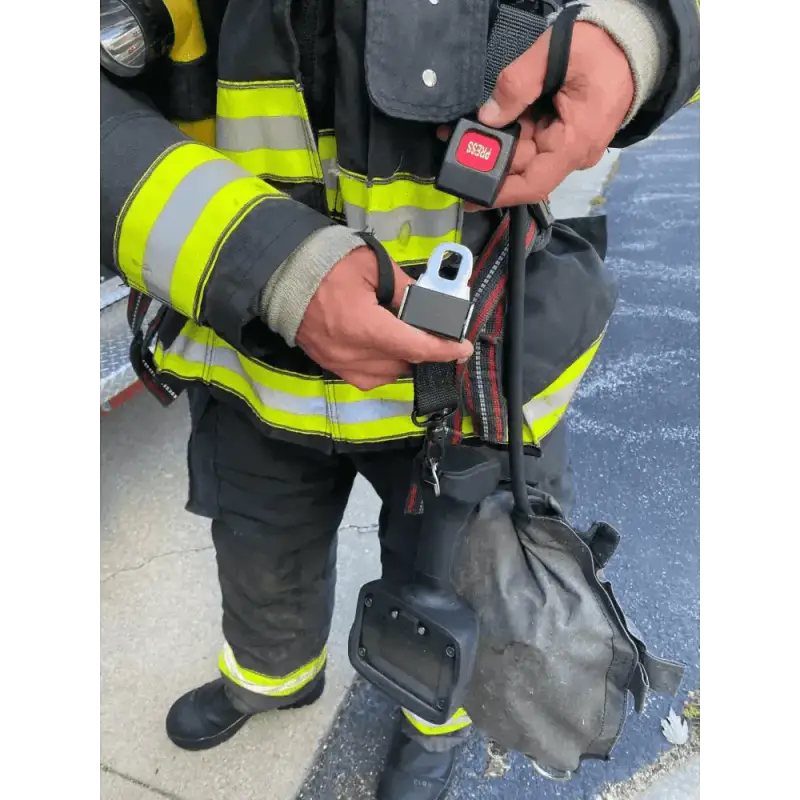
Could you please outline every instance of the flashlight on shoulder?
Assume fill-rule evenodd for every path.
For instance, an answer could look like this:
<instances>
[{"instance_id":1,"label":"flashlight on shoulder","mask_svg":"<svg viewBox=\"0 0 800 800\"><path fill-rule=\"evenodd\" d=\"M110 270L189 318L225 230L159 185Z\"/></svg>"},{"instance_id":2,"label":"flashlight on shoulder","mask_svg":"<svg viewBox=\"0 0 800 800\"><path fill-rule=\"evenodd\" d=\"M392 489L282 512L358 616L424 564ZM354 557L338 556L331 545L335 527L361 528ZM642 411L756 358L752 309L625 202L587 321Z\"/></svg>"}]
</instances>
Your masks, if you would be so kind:
<instances>
[{"instance_id":1,"label":"flashlight on shoulder","mask_svg":"<svg viewBox=\"0 0 800 800\"><path fill-rule=\"evenodd\" d=\"M109 72L119 77L132 78L144 72L152 62L168 54L175 42L175 27L169 10L164 0L100 0L100 64Z\"/></svg>"}]
</instances>

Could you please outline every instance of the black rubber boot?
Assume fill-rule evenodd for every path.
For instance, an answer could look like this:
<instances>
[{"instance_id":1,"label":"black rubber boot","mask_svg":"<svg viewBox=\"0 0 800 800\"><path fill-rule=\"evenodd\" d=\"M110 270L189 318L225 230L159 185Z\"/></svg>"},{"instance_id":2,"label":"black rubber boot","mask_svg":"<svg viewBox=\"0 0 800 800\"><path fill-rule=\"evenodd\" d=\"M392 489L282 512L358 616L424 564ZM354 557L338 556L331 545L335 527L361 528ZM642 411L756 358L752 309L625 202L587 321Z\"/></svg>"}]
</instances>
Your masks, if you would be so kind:
<instances>
[{"instance_id":1,"label":"black rubber boot","mask_svg":"<svg viewBox=\"0 0 800 800\"><path fill-rule=\"evenodd\" d=\"M181 696L171 707L166 718L166 732L172 742L183 749L194 751L212 748L230 739L253 715L239 711L232 703L225 689L225 679L219 678ZM295 703L280 708L275 710L297 709L312 704L321 696L325 683L324 671L317 680L317 684L313 690Z\"/></svg>"},{"instance_id":2,"label":"black rubber boot","mask_svg":"<svg viewBox=\"0 0 800 800\"><path fill-rule=\"evenodd\" d=\"M452 777L459 745L443 752L429 752L419 742L408 737L399 727L392 742L386 764L377 789L377 800L443 800Z\"/></svg>"}]
</instances>

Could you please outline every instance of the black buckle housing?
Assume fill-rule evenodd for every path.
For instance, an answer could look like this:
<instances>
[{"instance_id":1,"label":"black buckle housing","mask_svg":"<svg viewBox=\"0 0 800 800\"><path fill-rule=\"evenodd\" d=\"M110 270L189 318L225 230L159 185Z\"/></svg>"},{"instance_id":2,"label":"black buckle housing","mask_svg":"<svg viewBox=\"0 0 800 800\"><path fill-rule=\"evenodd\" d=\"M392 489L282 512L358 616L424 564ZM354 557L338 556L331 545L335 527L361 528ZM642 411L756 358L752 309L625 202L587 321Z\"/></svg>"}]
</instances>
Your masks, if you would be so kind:
<instances>
[{"instance_id":1,"label":"black buckle housing","mask_svg":"<svg viewBox=\"0 0 800 800\"><path fill-rule=\"evenodd\" d=\"M349 657L356 670L408 710L435 724L444 724L461 705L474 664L478 639L478 619L476 613L453 595L447 596L418 584L398 588L379 579L362 587L356 616L349 640Z\"/></svg>"},{"instance_id":2,"label":"black buckle housing","mask_svg":"<svg viewBox=\"0 0 800 800\"><path fill-rule=\"evenodd\" d=\"M493 206L514 155L521 128L516 122L504 128L492 128L470 118L462 118L457 123L450 140L436 183L438 189L486 208Z\"/></svg>"}]
</instances>

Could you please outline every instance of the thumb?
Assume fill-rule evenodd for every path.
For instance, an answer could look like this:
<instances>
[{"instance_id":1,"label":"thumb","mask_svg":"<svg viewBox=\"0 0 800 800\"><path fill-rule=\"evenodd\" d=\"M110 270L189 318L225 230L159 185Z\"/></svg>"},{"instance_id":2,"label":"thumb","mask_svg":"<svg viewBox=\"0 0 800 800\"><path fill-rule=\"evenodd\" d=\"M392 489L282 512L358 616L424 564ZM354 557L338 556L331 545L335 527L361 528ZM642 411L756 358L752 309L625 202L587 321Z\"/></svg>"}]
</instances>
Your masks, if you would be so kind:
<instances>
[{"instance_id":1,"label":"thumb","mask_svg":"<svg viewBox=\"0 0 800 800\"><path fill-rule=\"evenodd\" d=\"M516 121L522 114L541 94L547 69L550 32L546 31L532 46L500 72L492 96L479 110L478 118L483 124L495 127L502 127Z\"/></svg>"}]
</instances>

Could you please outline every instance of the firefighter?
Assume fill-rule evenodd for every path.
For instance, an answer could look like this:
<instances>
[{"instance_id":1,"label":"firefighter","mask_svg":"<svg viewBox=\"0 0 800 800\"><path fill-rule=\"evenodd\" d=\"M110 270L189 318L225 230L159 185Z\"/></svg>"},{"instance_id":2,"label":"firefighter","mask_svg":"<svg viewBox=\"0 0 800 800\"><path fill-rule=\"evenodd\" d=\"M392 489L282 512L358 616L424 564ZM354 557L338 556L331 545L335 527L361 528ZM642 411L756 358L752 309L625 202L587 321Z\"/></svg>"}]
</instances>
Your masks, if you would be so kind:
<instances>
[{"instance_id":1,"label":"firefighter","mask_svg":"<svg viewBox=\"0 0 800 800\"><path fill-rule=\"evenodd\" d=\"M229 739L255 714L309 706L323 693L336 570L337 532L356 474L369 480L383 501L379 522L383 574L399 581L409 577L419 517L407 513L410 466L419 450L421 431L409 417L414 401L411 365L451 361L473 376L479 343L445 341L404 324L392 312L438 242L460 241L479 254L496 231L502 216L496 209L478 209L436 189L434 182L452 122L475 109L487 58L487 35L506 5L494 0L227 0L101 0L101 258L131 286L132 359L145 383L165 405L186 389L191 413L188 511L210 519L223 603L220 676L178 698L166 716L166 733L177 746L191 751L214 747ZM524 54L504 67L478 118L491 127L521 120L521 139L495 208L540 203L570 172L597 164L607 146L626 147L647 137L695 96L699 83L699 18L692 0L591 0L582 6L573 30L567 79L555 98L556 118L535 121L528 111L543 90L550 33L534 38ZM607 274L565 270L530 300L530 311L558 329L531 362L526 437L542 454L528 459L528 479L569 508L571 499L563 413L603 334L614 301ZM471 720L462 708L443 726L403 712L378 789L382 800L432 800L443 797ZM457 436L478 442L491 439L474 403L459 410ZM390 256L395 292L379 303L379 253ZM553 23L562 3L529 3ZM146 317L150 297L163 304L154 321Z\"/></svg>"}]
</instances>

